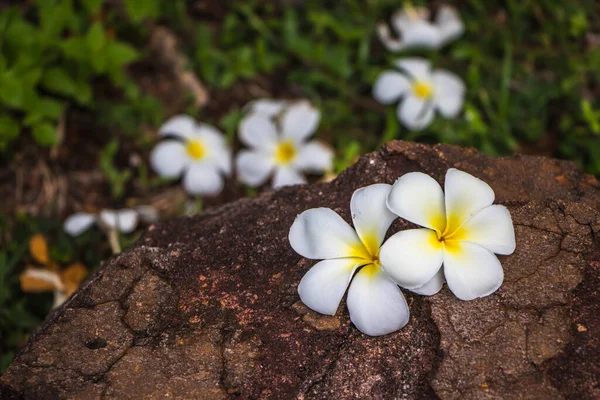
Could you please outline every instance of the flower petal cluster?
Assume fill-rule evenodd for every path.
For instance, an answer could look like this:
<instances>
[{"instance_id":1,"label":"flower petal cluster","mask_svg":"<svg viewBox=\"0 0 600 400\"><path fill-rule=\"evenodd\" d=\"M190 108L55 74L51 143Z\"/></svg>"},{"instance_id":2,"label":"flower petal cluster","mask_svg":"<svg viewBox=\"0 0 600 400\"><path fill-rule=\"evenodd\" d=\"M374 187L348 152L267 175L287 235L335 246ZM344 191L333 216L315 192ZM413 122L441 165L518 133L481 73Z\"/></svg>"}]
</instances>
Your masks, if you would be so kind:
<instances>
[{"instance_id":1,"label":"flower petal cluster","mask_svg":"<svg viewBox=\"0 0 600 400\"><path fill-rule=\"evenodd\" d=\"M430 21L430 11L426 8L409 6L394 13L391 19L391 27L395 32L395 37L392 33L387 23L379 23L377 29L378 36L386 48L390 51L397 52L414 48L423 48L436 50L442 47L446 44L462 35L464 31L464 26L457 11L451 6L445 5L440 7L436 14L435 20Z\"/></svg>"},{"instance_id":2,"label":"flower petal cluster","mask_svg":"<svg viewBox=\"0 0 600 400\"><path fill-rule=\"evenodd\" d=\"M216 128L204 123L198 124L190 116L180 115L170 118L160 129L158 134L168 138L159 143L153 150L150 157L150 161L153 168L160 176L168 178L177 178L183 175L183 186L190 195L216 196L222 191L224 184L224 176L231 175L231 151L224 137Z\"/></svg>"},{"instance_id":3,"label":"flower petal cluster","mask_svg":"<svg viewBox=\"0 0 600 400\"><path fill-rule=\"evenodd\" d=\"M494 192L485 182L463 171L451 168L446 174L445 193L437 182L428 175L416 172L403 175L393 185L377 184L358 189L352 197L350 206L354 230L333 209L317 208L305 211L298 216L290 228L289 239L292 248L303 257L321 260L306 273L298 287L299 297L309 308L324 314L334 315L344 294L349 285L347 303L351 319L358 329L371 336L383 335L399 329L408 322L409 311L398 285L421 295L435 295L446 281L450 290L461 300L471 300L489 295L497 290L503 282L503 269L495 254L510 255L515 249L514 227L508 210L503 205L494 205ZM384 242L387 230L398 216L424 228L399 231Z\"/></svg>"},{"instance_id":4,"label":"flower petal cluster","mask_svg":"<svg viewBox=\"0 0 600 400\"><path fill-rule=\"evenodd\" d=\"M382 104L391 104L399 101L397 112L398 118L404 126L412 130L422 130L432 122L436 111L446 118L455 118L461 110L464 102L465 86L461 79L452 73L440 69L432 70L430 62L424 59L416 58L403 58L395 61L396 70L384 71L378 78L373 87L373 97Z\"/></svg>"},{"instance_id":5,"label":"flower petal cluster","mask_svg":"<svg viewBox=\"0 0 600 400\"><path fill-rule=\"evenodd\" d=\"M250 111L242 120L239 125L239 139L250 149L240 151L236 159L236 167L239 179L248 185L254 187L260 186L272 177L272 186L276 188L283 186L307 183L303 172L314 173L322 173L332 168L333 152L326 146L316 141L307 141L317 128L320 120L320 112L309 103L305 101L293 102L283 102L271 100L262 100L253 103L250 107Z\"/></svg>"}]
</instances>

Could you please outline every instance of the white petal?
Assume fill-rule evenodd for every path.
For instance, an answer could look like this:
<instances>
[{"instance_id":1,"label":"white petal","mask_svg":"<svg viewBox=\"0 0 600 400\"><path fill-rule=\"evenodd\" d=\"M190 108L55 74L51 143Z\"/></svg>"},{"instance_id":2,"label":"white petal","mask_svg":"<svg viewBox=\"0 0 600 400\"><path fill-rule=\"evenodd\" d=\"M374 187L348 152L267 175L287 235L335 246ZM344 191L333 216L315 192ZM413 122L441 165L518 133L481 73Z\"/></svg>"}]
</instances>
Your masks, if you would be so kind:
<instances>
[{"instance_id":1,"label":"white petal","mask_svg":"<svg viewBox=\"0 0 600 400\"><path fill-rule=\"evenodd\" d=\"M362 332L371 336L379 336L391 333L404 327L409 322L409 313L408 306L404 297L397 285L379 268L372 265L368 265L360 270L353 279L348 292L347 304L352 322Z\"/></svg>"},{"instance_id":2,"label":"white petal","mask_svg":"<svg viewBox=\"0 0 600 400\"><path fill-rule=\"evenodd\" d=\"M513 253L516 246L514 229L511 217L507 208L501 205L492 205L480 211L467 220L451 239L471 242L479 245L494 253L507 255Z\"/></svg>"},{"instance_id":3,"label":"white petal","mask_svg":"<svg viewBox=\"0 0 600 400\"><path fill-rule=\"evenodd\" d=\"M269 155L262 152L256 151L243 150L238 153L236 161L236 168L239 180L253 187L257 187L263 184L268 179L272 172L274 167L273 158Z\"/></svg>"},{"instance_id":4,"label":"white petal","mask_svg":"<svg viewBox=\"0 0 600 400\"><path fill-rule=\"evenodd\" d=\"M377 33L379 38L382 43L389 51L394 52L399 52L405 48L405 44L402 40L397 38L393 36L389 27L386 23L379 23L377 26Z\"/></svg>"},{"instance_id":5,"label":"white petal","mask_svg":"<svg viewBox=\"0 0 600 400\"><path fill-rule=\"evenodd\" d=\"M341 259L325 260L321 261L312 267L303 277L298 287L298 291L300 298L305 305L321 314L334 315L343 296L357 267L361 266L365 262L355 258L343 258Z\"/></svg>"},{"instance_id":6,"label":"white petal","mask_svg":"<svg viewBox=\"0 0 600 400\"><path fill-rule=\"evenodd\" d=\"M350 205L354 228L366 248L374 255L378 252L388 229L397 216L389 210L385 203L392 186L388 184L374 184L369 186L361 188L355 191L352 196Z\"/></svg>"},{"instance_id":7,"label":"white petal","mask_svg":"<svg viewBox=\"0 0 600 400\"><path fill-rule=\"evenodd\" d=\"M322 173L331 170L333 167L333 161L334 153L329 147L317 141L312 141L300 147L298 155L293 163L297 168L310 173Z\"/></svg>"},{"instance_id":8,"label":"white petal","mask_svg":"<svg viewBox=\"0 0 600 400\"><path fill-rule=\"evenodd\" d=\"M312 259L328 259L350 257L357 257L361 258L367 253L356 232L335 212L328 208L315 208L304 211L296 218L290 229L289 236L290 245L296 252L304 257Z\"/></svg>"},{"instance_id":9,"label":"white petal","mask_svg":"<svg viewBox=\"0 0 600 400\"><path fill-rule=\"evenodd\" d=\"M201 123L195 131L195 136L197 137L205 143L210 147L227 147L227 142L224 135L217 129L211 125L203 123Z\"/></svg>"},{"instance_id":10,"label":"white petal","mask_svg":"<svg viewBox=\"0 0 600 400\"><path fill-rule=\"evenodd\" d=\"M166 135L179 137L184 138L188 138L192 136L197 127L195 120L189 116L185 115L178 115L171 118L164 123L159 130L159 134L162 136L166 136Z\"/></svg>"},{"instance_id":11,"label":"white petal","mask_svg":"<svg viewBox=\"0 0 600 400\"><path fill-rule=\"evenodd\" d=\"M202 160L210 163L216 166L224 175L229 176L232 169L231 150L223 138L213 137L214 132L209 134L208 131L202 131L202 137L201 139L207 147L207 151L206 158Z\"/></svg>"},{"instance_id":12,"label":"white petal","mask_svg":"<svg viewBox=\"0 0 600 400\"><path fill-rule=\"evenodd\" d=\"M431 101L419 98L413 95L408 95L399 105L397 111L399 120L403 123L403 125L411 130L416 131L422 130L432 122L434 115L434 108Z\"/></svg>"},{"instance_id":13,"label":"white petal","mask_svg":"<svg viewBox=\"0 0 600 400\"><path fill-rule=\"evenodd\" d=\"M290 166L276 168L272 186L275 188L279 188L285 186L289 186L301 184L305 184L307 182L305 177L298 171L294 168Z\"/></svg>"},{"instance_id":14,"label":"white petal","mask_svg":"<svg viewBox=\"0 0 600 400\"><path fill-rule=\"evenodd\" d=\"M313 134L317 128L320 120L320 111L314 107L307 101L301 101L291 105L284 110L281 116L281 124L282 136L287 139L291 139L296 143L300 143L306 140L309 136Z\"/></svg>"},{"instance_id":15,"label":"white petal","mask_svg":"<svg viewBox=\"0 0 600 400\"><path fill-rule=\"evenodd\" d=\"M37 268L26 268L21 275L21 279L27 278L45 282L52 286L56 290L63 290L63 285L59 276L57 273L48 270Z\"/></svg>"},{"instance_id":16,"label":"white petal","mask_svg":"<svg viewBox=\"0 0 600 400\"><path fill-rule=\"evenodd\" d=\"M272 120L267 116L256 113L250 113L241 120L238 127L239 135L241 141L248 146L258 149L269 151L274 148L278 140L278 135L276 127Z\"/></svg>"},{"instance_id":17,"label":"white petal","mask_svg":"<svg viewBox=\"0 0 600 400\"><path fill-rule=\"evenodd\" d=\"M210 164L202 163L204 164L193 164L185 173L183 181L184 188L186 192L192 195L215 196L221 193L224 185L224 181L223 178L216 167Z\"/></svg>"},{"instance_id":18,"label":"white petal","mask_svg":"<svg viewBox=\"0 0 600 400\"><path fill-rule=\"evenodd\" d=\"M186 153L185 147L181 142L174 140L164 140L155 146L150 155L150 162L152 167L157 174L163 177L173 178L181 175L187 164L189 159Z\"/></svg>"},{"instance_id":19,"label":"white petal","mask_svg":"<svg viewBox=\"0 0 600 400\"><path fill-rule=\"evenodd\" d=\"M476 298L486 296L496 291L502 284L504 275L502 267L498 259L493 253L478 245L466 242L446 241L446 249L444 252L444 268L445 276L448 286L455 296L462 300L472 300Z\"/></svg>"},{"instance_id":20,"label":"white petal","mask_svg":"<svg viewBox=\"0 0 600 400\"><path fill-rule=\"evenodd\" d=\"M111 229L115 229L123 233L130 233L134 231L138 223L138 215L136 211L131 209L123 209L119 210L102 210L99 215L99 220L104 227Z\"/></svg>"},{"instance_id":21,"label":"white petal","mask_svg":"<svg viewBox=\"0 0 600 400\"><path fill-rule=\"evenodd\" d=\"M455 75L449 72L440 70L436 70L432 75L434 91L434 101L435 105L442 115L449 118L455 118L462 109L464 99L465 87L463 82Z\"/></svg>"},{"instance_id":22,"label":"white petal","mask_svg":"<svg viewBox=\"0 0 600 400\"><path fill-rule=\"evenodd\" d=\"M403 58L397 59L394 63L396 67L404 71L412 78L418 80L431 81L431 62L423 58L415 57L409 58Z\"/></svg>"},{"instance_id":23,"label":"white petal","mask_svg":"<svg viewBox=\"0 0 600 400\"><path fill-rule=\"evenodd\" d=\"M260 99L251 102L245 107L250 112L258 113L270 117L275 117L288 105L288 101L269 99Z\"/></svg>"},{"instance_id":24,"label":"white petal","mask_svg":"<svg viewBox=\"0 0 600 400\"><path fill-rule=\"evenodd\" d=\"M434 295L438 293L442 288L445 281L444 274L444 270L442 266L434 277L424 285L418 288L414 289L409 289L413 292L421 295L428 296Z\"/></svg>"},{"instance_id":25,"label":"white petal","mask_svg":"<svg viewBox=\"0 0 600 400\"><path fill-rule=\"evenodd\" d=\"M395 71L385 71L379 75L379 76L373 87L373 97L379 102L383 104L390 104L398 100L399 98L410 90L411 84L407 77Z\"/></svg>"},{"instance_id":26,"label":"white petal","mask_svg":"<svg viewBox=\"0 0 600 400\"><path fill-rule=\"evenodd\" d=\"M479 211L493 203L495 196L494 192L488 184L481 180L465 172L452 168L447 171L445 179L445 204L447 220L447 225L445 230L445 234L451 234L457 230L466 220Z\"/></svg>"},{"instance_id":27,"label":"white petal","mask_svg":"<svg viewBox=\"0 0 600 400\"><path fill-rule=\"evenodd\" d=\"M436 274L439 270L442 264L444 247L442 243L438 240L435 231L428 229L412 229L399 232L389 238L381 248L380 255L380 261L383 268L393 280L401 286L410 289L415 289L421 287L430 281Z\"/></svg>"},{"instance_id":28,"label":"white petal","mask_svg":"<svg viewBox=\"0 0 600 400\"><path fill-rule=\"evenodd\" d=\"M402 176L395 182L387 199L387 205L389 209L397 215L406 220L425 227L436 230L440 235L444 230L446 222L444 199L444 194L439 184L431 176L418 172L411 172Z\"/></svg>"},{"instance_id":29,"label":"white petal","mask_svg":"<svg viewBox=\"0 0 600 400\"><path fill-rule=\"evenodd\" d=\"M70 215L64 222L63 227L65 232L71 236L77 236L79 235L91 227L95 222L95 217L94 215L82 212L81 212Z\"/></svg>"},{"instance_id":30,"label":"white petal","mask_svg":"<svg viewBox=\"0 0 600 400\"><path fill-rule=\"evenodd\" d=\"M441 44L445 44L461 36L464 31L464 26L456 9L448 5L442 5L437 13L435 22L440 32L440 38Z\"/></svg>"},{"instance_id":31,"label":"white petal","mask_svg":"<svg viewBox=\"0 0 600 400\"><path fill-rule=\"evenodd\" d=\"M404 44L404 48L413 48L436 49L440 47L441 41L440 30L428 21L418 21L402 28L401 39Z\"/></svg>"}]
</instances>

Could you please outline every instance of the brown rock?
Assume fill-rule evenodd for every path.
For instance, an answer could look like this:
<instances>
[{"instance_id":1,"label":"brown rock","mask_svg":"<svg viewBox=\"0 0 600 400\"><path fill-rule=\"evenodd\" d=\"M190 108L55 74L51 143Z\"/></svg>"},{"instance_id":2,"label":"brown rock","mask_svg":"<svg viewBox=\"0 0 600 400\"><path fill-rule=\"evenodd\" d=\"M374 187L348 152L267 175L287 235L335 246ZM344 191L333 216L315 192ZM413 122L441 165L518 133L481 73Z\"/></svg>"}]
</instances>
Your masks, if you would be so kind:
<instances>
[{"instance_id":1,"label":"brown rock","mask_svg":"<svg viewBox=\"0 0 600 400\"><path fill-rule=\"evenodd\" d=\"M402 399L509 399L600 398L600 212L600 186L594 178L578 172L573 163L536 157L495 158L467 149L444 145L430 146L394 141L377 153L367 155L331 183L287 188L225 205L194 218L169 221L151 227L134 248L110 260L63 307L52 314L0 379L0 398L52 399L229 398L256 399ZM314 262L299 257L289 246L287 232L296 215L307 208L329 206L349 220L349 198L355 189L375 182L392 182L405 172L424 171L441 181L448 167L456 167L483 178L496 190L497 200L509 206L515 224L517 248L513 255L502 257L506 283L492 296L468 302L459 301L445 288L437 296L421 297L405 291L412 318L403 330L380 338L365 337L351 325L344 302L334 318L317 314L300 304L295 287ZM391 231L407 228L410 224L398 220Z\"/></svg>"}]
</instances>

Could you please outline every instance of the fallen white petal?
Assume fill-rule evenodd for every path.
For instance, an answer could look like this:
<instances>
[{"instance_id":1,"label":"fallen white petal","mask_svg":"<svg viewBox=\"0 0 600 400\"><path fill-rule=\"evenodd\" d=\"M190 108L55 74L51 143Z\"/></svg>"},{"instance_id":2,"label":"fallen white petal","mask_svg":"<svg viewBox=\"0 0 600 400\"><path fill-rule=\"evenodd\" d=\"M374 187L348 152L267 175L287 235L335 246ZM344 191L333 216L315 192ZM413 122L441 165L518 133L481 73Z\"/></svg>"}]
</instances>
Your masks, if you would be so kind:
<instances>
[{"instance_id":1,"label":"fallen white petal","mask_svg":"<svg viewBox=\"0 0 600 400\"><path fill-rule=\"evenodd\" d=\"M488 184L481 180L465 172L452 168L447 171L445 179L445 204L447 220L446 234L450 234L454 232L470 217L484 208L489 206L493 203L495 196L494 192Z\"/></svg>"},{"instance_id":2,"label":"fallen white petal","mask_svg":"<svg viewBox=\"0 0 600 400\"><path fill-rule=\"evenodd\" d=\"M183 185L186 192L192 195L215 196L221 193L224 185L224 181L216 166L204 163L202 164L194 164L189 167L184 176Z\"/></svg>"},{"instance_id":3,"label":"fallen white petal","mask_svg":"<svg viewBox=\"0 0 600 400\"><path fill-rule=\"evenodd\" d=\"M441 46L441 41L440 30L428 21L424 21L420 20L403 27L401 37L405 49L410 48L437 49Z\"/></svg>"},{"instance_id":4,"label":"fallen white petal","mask_svg":"<svg viewBox=\"0 0 600 400\"><path fill-rule=\"evenodd\" d=\"M486 249L478 245L466 242L447 242L444 254L444 268L445 276L448 286L455 296L462 300L472 300L476 298L486 296L496 291L502 284L504 275L502 267L499 261L495 255Z\"/></svg>"},{"instance_id":5,"label":"fallen white petal","mask_svg":"<svg viewBox=\"0 0 600 400\"><path fill-rule=\"evenodd\" d=\"M283 138L292 140L296 143L302 143L317 130L320 119L320 111L314 107L307 101L300 101L302 102L293 103L284 110L281 116L281 130Z\"/></svg>"},{"instance_id":6,"label":"fallen white petal","mask_svg":"<svg viewBox=\"0 0 600 400\"><path fill-rule=\"evenodd\" d=\"M153 169L159 176L163 177L172 178L179 177L182 173L189 161L189 157L186 153L185 146L181 142L174 140L164 140L155 146L150 155L150 163Z\"/></svg>"},{"instance_id":7,"label":"fallen white petal","mask_svg":"<svg viewBox=\"0 0 600 400\"><path fill-rule=\"evenodd\" d=\"M398 106L397 112L399 120L401 121L404 126L414 131L419 131L430 125L434 117L434 108L431 100L422 99L412 95L407 95L404 99Z\"/></svg>"},{"instance_id":8,"label":"fallen white petal","mask_svg":"<svg viewBox=\"0 0 600 400\"><path fill-rule=\"evenodd\" d=\"M270 155L259 151L243 150L238 153L236 161L236 168L239 180L253 187L257 187L265 183L273 171L274 165L273 159Z\"/></svg>"},{"instance_id":9,"label":"fallen white petal","mask_svg":"<svg viewBox=\"0 0 600 400\"><path fill-rule=\"evenodd\" d=\"M444 200L444 194L439 184L433 178L426 174L418 172L412 172L403 175L394 183L387 200L387 205L392 212L404 219L414 223L437 231L441 234L445 228L446 220Z\"/></svg>"},{"instance_id":10,"label":"fallen white petal","mask_svg":"<svg viewBox=\"0 0 600 400\"><path fill-rule=\"evenodd\" d=\"M138 213L140 220L145 223L149 224L157 222L160 218L159 211L155 207L148 205L141 205L135 207L135 211Z\"/></svg>"},{"instance_id":11,"label":"fallen white petal","mask_svg":"<svg viewBox=\"0 0 600 400\"><path fill-rule=\"evenodd\" d=\"M456 75L446 71L438 70L433 72L432 76L434 91L434 103L436 107L442 115L448 118L453 118L457 116L461 110L464 102L465 87L463 82Z\"/></svg>"},{"instance_id":12,"label":"fallen white petal","mask_svg":"<svg viewBox=\"0 0 600 400\"><path fill-rule=\"evenodd\" d=\"M260 99L250 102L245 108L250 112L258 113L270 117L274 117L278 115L289 103L289 102L281 100L267 99Z\"/></svg>"},{"instance_id":13,"label":"fallen white petal","mask_svg":"<svg viewBox=\"0 0 600 400\"><path fill-rule=\"evenodd\" d=\"M250 113L241 120L238 127L239 135L241 141L248 146L266 151L271 151L275 146L278 140L278 135L276 127L272 120L269 117L262 114L254 113Z\"/></svg>"},{"instance_id":14,"label":"fallen white petal","mask_svg":"<svg viewBox=\"0 0 600 400\"><path fill-rule=\"evenodd\" d=\"M414 289L408 289L415 293L426 296L431 296L437 294L442 288L445 281L443 266L434 277L424 285L418 288Z\"/></svg>"},{"instance_id":15,"label":"fallen white petal","mask_svg":"<svg viewBox=\"0 0 600 400\"><path fill-rule=\"evenodd\" d=\"M304 211L296 218L290 229L289 236L290 245L297 253L304 257L311 259L326 259L356 257L366 254L366 251L356 232L335 212L328 208L315 208Z\"/></svg>"},{"instance_id":16,"label":"fallen white petal","mask_svg":"<svg viewBox=\"0 0 600 400\"><path fill-rule=\"evenodd\" d=\"M91 227L95 222L95 217L94 215L82 212L81 212L70 215L64 222L63 227L65 232L71 236L77 236L79 235Z\"/></svg>"},{"instance_id":17,"label":"fallen white petal","mask_svg":"<svg viewBox=\"0 0 600 400\"><path fill-rule=\"evenodd\" d=\"M358 271L351 284L348 292L347 303L351 320L360 331L371 336L380 336L394 332L405 326L409 320L409 313L408 306L404 297L397 285L379 268L369 264Z\"/></svg>"},{"instance_id":18,"label":"fallen white petal","mask_svg":"<svg viewBox=\"0 0 600 400\"><path fill-rule=\"evenodd\" d=\"M54 272L48 270L37 268L26 268L21 275L21 279L27 278L36 280L40 280L45 282L52 286L56 290L63 290L63 285L58 274ZM34 291L34 288L27 288L31 291Z\"/></svg>"},{"instance_id":19,"label":"fallen white petal","mask_svg":"<svg viewBox=\"0 0 600 400\"><path fill-rule=\"evenodd\" d=\"M465 222L452 239L471 242L479 245L494 253L506 255L513 253L516 246L514 228L510 214L507 208L501 205L491 205L478 212Z\"/></svg>"},{"instance_id":20,"label":"fallen white petal","mask_svg":"<svg viewBox=\"0 0 600 400\"><path fill-rule=\"evenodd\" d=\"M291 166L285 166L276 168L272 184L273 188L279 188L285 186L289 186L301 184L305 184L307 182L305 177L301 173Z\"/></svg>"},{"instance_id":21,"label":"fallen white petal","mask_svg":"<svg viewBox=\"0 0 600 400\"><path fill-rule=\"evenodd\" d=\"M322 173L331 170L333 167L333 160L334 154L331 148L317 141L312 141L300 147L297 157L296 157L292 164L299 169L311 173Z\"/></svg>"},{"instance_id":22,"label":"fallen white petal","mask_svg":"<svg viewBox=\"0 0 600 400\"><path fill-rule=\"evenodd\" d=\"M356 231L362 242L372 255L376 255L384 239L388 229L397 216L389 210L386 204L386 200L392 186L388 184L374 184L359 189L354 192L352 196L350 205L353 224Z\"/></svg>"},{"instance_id":23,"label":"fallen white petal","mask_svg":"<svg viewBox=\"0 0 600 400\"><path fill-rule=\"evenodd\" d=\"M355 258L343 258L341 259L323 260L313 266L303 277L298 287L298 291L300 298L305 305L321 314L334 315L357 267L361 266L365 262Z\"/></svg>"},{"instance_id":24,"label":"fallen white petal","mask_svg":"<svg viewBox=\"0 0 600 400\"><path fill-rule=\"evenodd\" d=\"M445 44L461 36L464 31L464 25L456 9L448 5L442 5L437 13L435 23L439 31L441 45Z\"/></svg>"},{"instance_id":25,"label":"fallen white petal","mask_svg":"<svg viewBox=\"0 0 600 400\"><path fill-rule=\"evenodd\" d=\"M394 71L385 71L379 75L379 76L373 87L373 97L379 102L383 104L390 104L396 101L410 90L411 84L409 80L405 76L398 72Z\"/></svg>"},{"instance_id":26,"label":"fallen white petal","mask_svg":"<svg viewBox=\"0 0 600 400\"><path fill-rule=\"evenodd\" d=\"M423 58L417 57L410 57L408 58L403 58L397 59L394 63L396 67L407 73L410 77L414 79L428 82L431 81L431 62Z\"/></svg>"},{"instance_id":27,"label":"fallen white petal","mask_svg":"<svg viewBox=\"0 0 600 400\"><path fill-rule=\"evenodd\" d=\"M444 247L442 243L438 241L436 233L432 230L428 229L412 229L398 232L389 238L380 249L380 261L383 268L392 279L401 286L408 289L415 289L421 287L430 281L438 272L442 264L443 259Z\"/></svg>"},{"instance_id":28,"label":"fallen white petal","mask_svg":"<svg viewBox=\"0 0 600 400\"><path fill-rule=\"evenodd\" d=\"M120 210L102 210L99 215L99 219L102 225L110 229L115 229L120 232L125 233L131 233L136 229L138 222L138 214L135 210L129 209L122 209Z\"/></svg>"},{"instance_id":29,"label":"fallen white petal","mask_svg":"<svg viewBox=\"0 0 600 400\"><path fill-rule=\"evenodd\" d=\"M197 127L195 120L189 116L185 115L178 115L173 117L168 120L160 127L159 132L162 137L167 135L183 138L187 138L192 137Z\"/></svg>"}]
</instances>

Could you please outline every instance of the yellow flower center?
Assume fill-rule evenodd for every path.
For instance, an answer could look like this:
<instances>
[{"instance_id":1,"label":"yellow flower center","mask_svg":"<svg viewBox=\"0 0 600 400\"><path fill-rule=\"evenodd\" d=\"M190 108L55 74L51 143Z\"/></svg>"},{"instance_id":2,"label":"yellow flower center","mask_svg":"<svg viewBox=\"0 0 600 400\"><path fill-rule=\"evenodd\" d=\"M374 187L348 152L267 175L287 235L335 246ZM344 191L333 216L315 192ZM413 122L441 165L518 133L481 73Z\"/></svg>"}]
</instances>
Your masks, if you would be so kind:
<instances>
[{"instance_id":1,"label":"yellow flower center","mask_svg":"<svg viewBox=\"0 0 600 400\"><path fill-rule=\"evenodd\" d=\"M192 158L196 160L199 160L203 158L206 154L206 150L204 145L201 141L197 140L189 140L186 146L186 151L188 155Z\"/></svg>"},{"instance_id":2,"label":"yellow flower center","mask_svg":"<svg viewBox=\"0 0 600 400\"><path fill-rule=\"evenodd\" d=\"M420 81L415 81L413 84L412 88L415 95L420 98L425 99L431 97L433 93L433 89L432 85L426 82Z\"/></svg>"},{"instance_id":3,"label":"yellow flower center","mask_svg":"<svg viewBox=\"0 0 600 400\"><path fill-rule=\"evenodd\" d=\"M278 144L275 150L275 159L277 164L282 165L286 165L290 163L296 156L297 152L296 148L292 142L288 140L289 141L284 141Z\"/></svg>"}]
</instances>

